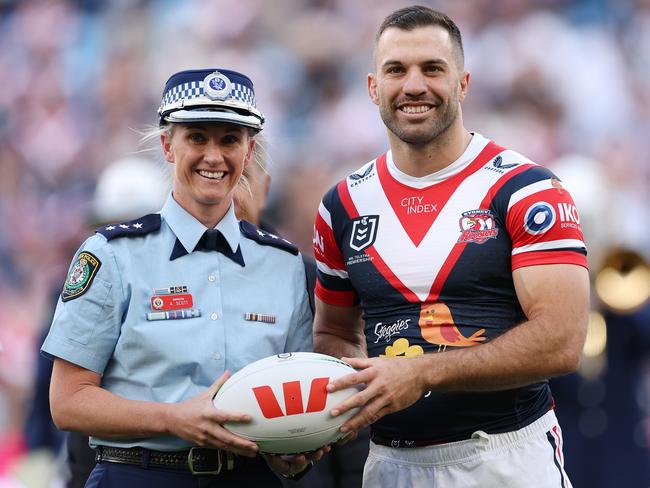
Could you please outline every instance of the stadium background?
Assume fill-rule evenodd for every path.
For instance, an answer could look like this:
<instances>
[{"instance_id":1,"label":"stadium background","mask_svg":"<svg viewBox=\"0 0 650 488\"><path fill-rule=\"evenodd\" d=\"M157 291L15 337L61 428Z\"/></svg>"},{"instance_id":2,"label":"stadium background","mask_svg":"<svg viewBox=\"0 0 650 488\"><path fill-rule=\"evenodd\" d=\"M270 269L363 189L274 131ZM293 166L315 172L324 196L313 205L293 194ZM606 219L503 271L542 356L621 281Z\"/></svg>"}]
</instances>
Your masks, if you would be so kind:
<instances>
[{"instance_id":1,"label":"stadium background","mask_svg":"<svg viewBox=\"0 0 650 488\"><path fill-rule=\"evenodd\" d=\"M37 342L50 311L50 289L57 287L75 248L87 233L88 213L98 172L112 161L133 154L163 162L159 150L145 151L139 142L141 129L153 125L163 83L172 72L187 68L224 66L248 73L255 82L258 104L266 116L273 180L269 217L306 255L311 253L311 226L319 198L334 181L387 149L384 128L365 91L374 34L385 14L410 2L391 0L223 0L206 1L70 0L0 1L0 345L0 487L45 486L51 475L28 455L22 432L32 388ZM581 211L594 276L603 257L620 245L650 258L650 0L520 0L420 1L444 11L457 21L464 36L467 69L472 73L470 94L463 107L466 126L553 169L572 191ZM566 430L603 447L583 464L574 461L578 477L593 473L592 486L610 486L604 471L621 470L635 473L634 465L611 466L617 454L626 460L624 441L610 441L607 433L619 426L617 418L632 418L630 441L647 459L650 401L649 387L650 314L643 310L632 315L614 314L609 328L639 328L634 351L593 342L582 375L575 375L559 408L576 415ZM567 435L567 446L579 444Z\"/></svg>"}]
</instances>

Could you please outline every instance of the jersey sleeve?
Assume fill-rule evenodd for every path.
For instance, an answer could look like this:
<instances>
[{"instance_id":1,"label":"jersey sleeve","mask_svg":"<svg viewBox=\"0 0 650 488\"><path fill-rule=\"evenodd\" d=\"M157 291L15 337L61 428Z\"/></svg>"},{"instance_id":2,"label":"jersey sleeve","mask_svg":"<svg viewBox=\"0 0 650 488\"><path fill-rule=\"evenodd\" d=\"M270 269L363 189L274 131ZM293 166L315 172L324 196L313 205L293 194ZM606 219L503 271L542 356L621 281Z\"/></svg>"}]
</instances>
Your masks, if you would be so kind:
<instances>
[{"instance_id":1,"label":"jersey sleeve","mask_svg":"<svg viewBox=\"0 0 650 488\"><path fill-rule=\"evenodd\" d=\"M521 267L548 264L575 264L588 268L586 256L587 252L580 221L579 212L570 194L550 171L543 169L547 177L523 186L512 193L509 200L506 219L506 227L512 241L512 271Z\"/></svg>"},{"instance_id":2,"label":"jersey sleeve","mask_svg":"<svg viewBox=\"0 0 650 488\"><path fill-rule=\"evenodd\" d=\"M112 249L104 237L97 234L88 239L77 252L71 265L58 302L50 330L41 348L41 352L50 359L60 358L102 375L114 349L120 334L123 297L121 281Z\"/></svg>"},{"instance_id":3,"label":"jersey sleeve","mask_svg":"<svg viewBox=\"0 0 650 488\"><path fill-rule=\"evenodd\" d=\"M315 290L315 296L325 303L338 306L353 306L359 301L353 288L346 269L343 254L335 237L329 203L333 197L336 189L332 189L325 196L319 207L315 220L313 240L315 258L317 266L317 278Z\"/></svg>"}]
</instances>

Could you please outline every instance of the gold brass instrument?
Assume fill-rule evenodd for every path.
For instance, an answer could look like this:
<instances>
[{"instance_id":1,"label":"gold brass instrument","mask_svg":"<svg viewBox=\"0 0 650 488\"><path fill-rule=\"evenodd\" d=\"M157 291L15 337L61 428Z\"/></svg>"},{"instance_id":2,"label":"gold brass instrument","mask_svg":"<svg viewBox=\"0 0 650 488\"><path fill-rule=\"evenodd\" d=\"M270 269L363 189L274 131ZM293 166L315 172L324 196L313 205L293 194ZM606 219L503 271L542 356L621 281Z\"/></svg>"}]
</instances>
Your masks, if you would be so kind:
<instances>
[{"instance_id":1,"label":"gold brass instrument","mask_svg":"<svg viewBox=\"0 0 650 488\"><path fill-rule=\"evenodd\" d=\"M637 252L629 249L617 248L606 254L602 264L595 277L594 284L595 293L603 306L615 312L625 314L634 312L644 305L650 298L650 266L643 256Z\"/></svg>"}]
</instances>

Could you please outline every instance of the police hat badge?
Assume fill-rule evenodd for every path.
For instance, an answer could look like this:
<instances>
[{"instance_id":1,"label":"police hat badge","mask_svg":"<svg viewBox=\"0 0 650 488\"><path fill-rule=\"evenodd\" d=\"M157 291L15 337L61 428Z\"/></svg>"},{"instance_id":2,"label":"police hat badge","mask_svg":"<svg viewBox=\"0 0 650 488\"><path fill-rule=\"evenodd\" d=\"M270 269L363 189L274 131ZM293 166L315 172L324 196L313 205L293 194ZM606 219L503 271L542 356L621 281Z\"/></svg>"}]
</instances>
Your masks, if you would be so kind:
<instances>
[{"instance_id":1,"label":"police hat badge","mask_svg":"<svg viewBox=\"0 0 650 488\"><path fill-rule=\"evenodd\" d=\"M264 116L256 107L254 88L251 80L245 75L235 71L223 69L200 69L182 71L172 75L165 84L161 104L158 110L161 126L168 122L177 123L200 122L220 122L241 125L260 131L264 123Z\"/></svg>"},{"instance_id":2,"label":"police hat badge","mask_svg":"<svg viewBox=\"0 0 650 488\"><path fill-rule=\"evenodd\" d=\"M205 93L210 99L217 100L225 100L230 96L232 89L232 85L227 77L217 71L209 74L203 81L203 85Z\"/></svg>"}]
</instances>

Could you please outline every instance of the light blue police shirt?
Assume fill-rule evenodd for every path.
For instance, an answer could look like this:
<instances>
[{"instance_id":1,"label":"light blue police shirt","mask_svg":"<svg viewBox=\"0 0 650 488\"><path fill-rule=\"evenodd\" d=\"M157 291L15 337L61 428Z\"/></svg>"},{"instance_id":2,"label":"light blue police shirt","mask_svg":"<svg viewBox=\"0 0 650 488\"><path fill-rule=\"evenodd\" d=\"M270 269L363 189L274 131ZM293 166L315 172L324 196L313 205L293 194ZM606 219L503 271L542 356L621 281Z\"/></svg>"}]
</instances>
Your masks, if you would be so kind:
<instances>
[{"instance_id":1,"label":"light blue police shirt","mask_svg":"<svg viewBox=\"0 0 650 488\"><path fill-rule=\"evenodd\" d=\"M308 299L304 267L300 257L282 249L261 243L242 234L232 206L216 228L222 233L233 252L240 247L245 267L217 251L193 251L206 228L176 202L170 194L160 214L160 229L143 235L118 237L110 240L98 233L86 240L77 253L88 252L100 261L88 288L76 298L59 299L51 329L42 347L42 352L49 357L58 357L100 374L102 387L117 395L134 400L175 403L184 401L204 391L226 370L235 372L251 362L273 354L312 350L312 317ZM146 320L147 313L152 313L153 289L186 286L199 317L168 320ZM188 443L172 435L142 439L109 440L91 437L91 445L136 446L160 450L178 450L188 447ZM178 240L188 253L175 259L169 259ZM273 323L249 319L260 313L275 318ZM126 225L139 228L137 219Z\"/></svg>"}]
</instances>

